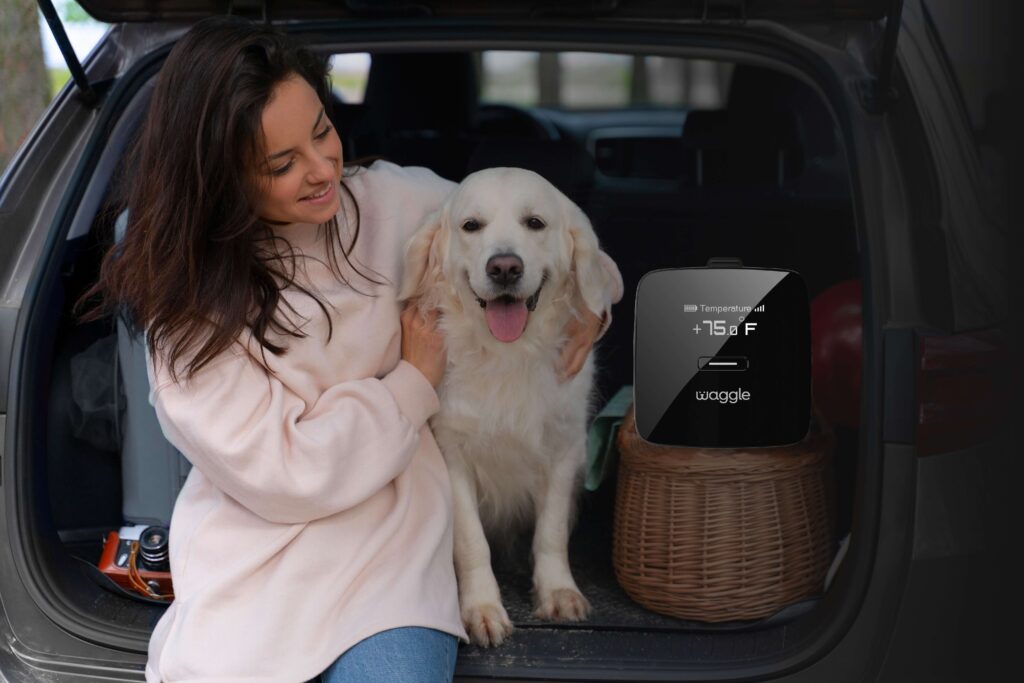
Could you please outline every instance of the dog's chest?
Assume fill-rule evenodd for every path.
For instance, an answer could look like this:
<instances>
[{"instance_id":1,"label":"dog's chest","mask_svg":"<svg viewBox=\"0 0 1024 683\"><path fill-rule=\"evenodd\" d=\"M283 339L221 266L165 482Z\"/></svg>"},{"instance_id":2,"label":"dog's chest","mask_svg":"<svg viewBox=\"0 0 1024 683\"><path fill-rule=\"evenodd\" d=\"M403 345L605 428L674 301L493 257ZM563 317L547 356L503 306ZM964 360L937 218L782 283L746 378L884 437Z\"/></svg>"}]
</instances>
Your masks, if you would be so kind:
<instances>
[{"instance_id":1,"label":"dog's chest","mask_svg":"<svg viewBox=\"0 0 1024 683\"><path fill-rule=\"evenodd\" d=\"M438 416L452 427L467 435L476 435L488 443L507 443L538 448L550 423L558 418L557 411L550 410L548 403L558 391L552 376L551 381L535 372L528 372L521 368L512 368L499 372L467 367L450 369L440 394L441 408Z\"/></svg>"},{"instance_id":2,"label":"dog's chest","mask_svg":"<svg viewBox=\"0 0 1024 683\"><path fill-rule=\"evenodd\" d=\"M573 380L561 383L556 375L561 343L558 333L538 336L545 342L528 339L509 345L482 344L474 327L449 324L447 339L449 364L439 391L441 408L431 421L442 452L457 450L465 459L478 465L487 462L518 467L529 465L532 470L545 470L575 442L584 438L589 392L592 385L593 366L590 360ZM565 327L562 322L539 317L530 323L536 325L535 332Z\"/></svg>"}]
</instances>

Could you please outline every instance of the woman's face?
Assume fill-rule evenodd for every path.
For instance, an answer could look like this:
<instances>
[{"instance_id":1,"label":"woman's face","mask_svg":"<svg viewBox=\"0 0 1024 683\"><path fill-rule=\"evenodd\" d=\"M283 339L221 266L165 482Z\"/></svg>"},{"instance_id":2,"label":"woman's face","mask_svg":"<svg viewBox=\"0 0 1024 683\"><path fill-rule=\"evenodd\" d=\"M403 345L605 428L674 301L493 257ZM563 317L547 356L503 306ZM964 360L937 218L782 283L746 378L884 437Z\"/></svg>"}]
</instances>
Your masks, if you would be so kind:
<instances>
[{"instance_id":1,"label":"woman's face","mask_svg":"<svg viewBox=\"0 0 1024 683\"><path fill-rule=\"evenodd\" d=\"M258 171L262 195L259 215L266 220L278 222L323 224L335 216L340 206L339 185L343 160L341 143L314 89L301 76L293 75L277 85L262 113L262 128L267 156Z\"/></svg>"}]
</instances>

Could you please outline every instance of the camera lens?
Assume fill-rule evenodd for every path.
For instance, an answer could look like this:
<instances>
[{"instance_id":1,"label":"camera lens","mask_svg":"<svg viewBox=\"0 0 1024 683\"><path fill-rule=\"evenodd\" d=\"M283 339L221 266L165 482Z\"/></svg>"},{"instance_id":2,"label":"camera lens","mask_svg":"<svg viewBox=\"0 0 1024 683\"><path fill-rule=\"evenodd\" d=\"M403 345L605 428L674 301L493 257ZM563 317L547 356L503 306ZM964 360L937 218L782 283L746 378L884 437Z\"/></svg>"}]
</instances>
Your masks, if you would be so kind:
<instances>
[{"instance_id":1,"label":"camera lens","mask_svg":"<svg viewBox=\"0 0 1024 683\"><path fill-rule=\"evenodd\" d=\"M160 526L149 526L140 534L139 549L140 558L145 567L153 571L168 571L169 567L168 535L168 528Z\"/></svg>"}]
</instances>

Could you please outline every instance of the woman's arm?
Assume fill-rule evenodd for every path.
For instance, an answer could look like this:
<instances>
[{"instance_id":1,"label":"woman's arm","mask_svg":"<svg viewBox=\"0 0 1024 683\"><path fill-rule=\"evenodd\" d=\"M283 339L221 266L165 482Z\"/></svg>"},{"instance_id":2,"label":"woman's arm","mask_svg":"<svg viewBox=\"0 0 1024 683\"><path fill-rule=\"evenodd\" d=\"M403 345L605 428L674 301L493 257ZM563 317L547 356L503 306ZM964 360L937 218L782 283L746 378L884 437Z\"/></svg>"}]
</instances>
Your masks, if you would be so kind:
<instances>
[{"instance_id":1,"label":"woman's arm","mask_svg":"<svg viewBox=\"0 0 1024 683\"><path fill-rule=\"evenodd\" d=\"M152 399L165 435L214 485L261 517L276 523L304 523L356 506L380 490L404 470L426 434L420 429L440 405L433 386L415 366L403 360L383 379L372 378L340 383L327 390L310 406L272 375L268 375L249 355L230 351L225 359L202 369L186 383L159 383Z\"/></svg>"}]
</instances>

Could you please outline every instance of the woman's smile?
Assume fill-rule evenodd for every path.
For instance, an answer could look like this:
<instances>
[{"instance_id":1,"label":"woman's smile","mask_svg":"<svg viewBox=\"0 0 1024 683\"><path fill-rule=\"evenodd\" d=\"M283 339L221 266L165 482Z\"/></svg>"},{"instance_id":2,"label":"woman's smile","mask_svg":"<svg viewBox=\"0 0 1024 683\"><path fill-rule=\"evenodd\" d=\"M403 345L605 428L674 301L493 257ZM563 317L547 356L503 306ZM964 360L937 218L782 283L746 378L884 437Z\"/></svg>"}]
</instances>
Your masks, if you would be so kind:
<instances>
[{"instance_id":1,"label":"woman's smile","mask_svg":"<svg viewBox=\"0 0 1024 683\"><path fill-rule=\"evenodd\" d=\"M314 193L301 198L300 202L317 205L324 205L333 202L335 193L336 192L334 183L327 183L325 187L321 188Z\"/></svg>"}]
</instances>

